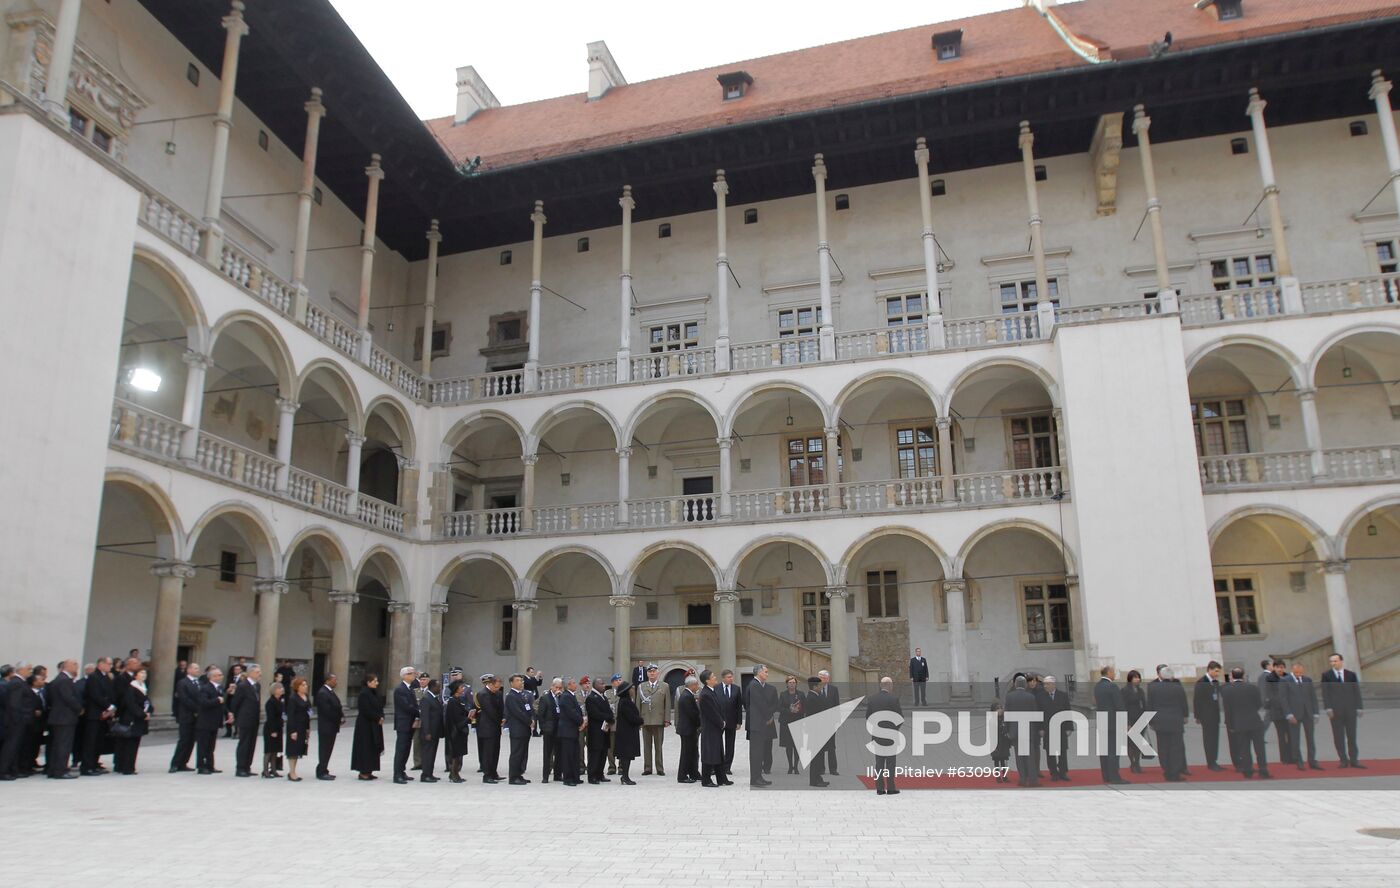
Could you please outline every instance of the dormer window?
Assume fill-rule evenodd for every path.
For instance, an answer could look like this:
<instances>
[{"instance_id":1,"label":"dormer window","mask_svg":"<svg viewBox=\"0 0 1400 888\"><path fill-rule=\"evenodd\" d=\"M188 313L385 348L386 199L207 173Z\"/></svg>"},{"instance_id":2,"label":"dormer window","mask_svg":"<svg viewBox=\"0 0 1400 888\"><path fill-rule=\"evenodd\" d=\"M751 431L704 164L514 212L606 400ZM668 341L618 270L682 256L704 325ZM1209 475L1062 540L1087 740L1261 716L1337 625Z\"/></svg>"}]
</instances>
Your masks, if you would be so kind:
<instances>
[{"instance_id":1,"label":"dormer window","mask_svg":"<svg viewBox=\"0 0 1400 888\"><path fill-rule=\"evenodd\" d=\"M932 41L936 56L938 62L960 59L961 51L961 44L963 32L960 28L952 31L941 32L934 35Z\"/></svg>"},{"instance_id":2,"label":"dormer window","mask_svg":"<svg viewBox=\"0 0 1400 888\"><path fill-rule=\"evenodd\" d=\"M748 89L753 85L753 79L747 72L737 71L719 75L717 79L722 88L722 94L725 101L739 99L745 96Z\"/></svg>"},{"instance_id":3,"label":"dormer window","mask_svg":"<svg viewBox=\"0 0 1400 888\"><path fill-rule=\"evenodd\" d=\"M1197 9L1202 9L1207 6L1211 6L1218 20L1223 21L1237 20L1243 17L1242 0L1197 0L1195 5Z\"/></svg>"}]
</instances>

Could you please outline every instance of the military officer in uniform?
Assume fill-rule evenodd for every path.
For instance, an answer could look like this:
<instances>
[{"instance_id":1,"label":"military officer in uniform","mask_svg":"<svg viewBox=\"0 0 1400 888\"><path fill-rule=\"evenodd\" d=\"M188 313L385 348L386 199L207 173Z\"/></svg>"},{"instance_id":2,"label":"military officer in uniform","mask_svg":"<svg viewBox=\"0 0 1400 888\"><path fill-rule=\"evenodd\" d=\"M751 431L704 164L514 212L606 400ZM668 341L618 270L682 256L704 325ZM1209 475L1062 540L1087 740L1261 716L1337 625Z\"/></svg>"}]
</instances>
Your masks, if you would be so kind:
<instances>
[{"instance_id":1,"label":"military officer in uniform","mask_svg":"<svg viewBox=\"0 0 1400 888\"><path fill-rule=\"evenodd\" d=\"M636 696L638 708L643 718L642 736L643 748L643 777L653 774L653 757L655 760L655 774L664 776L663 740L665 728L671 723L671 687L658 679L658 667L654 664L647 664L645 672L645 680L636 686Z\"/></svg>"}]
</instances>

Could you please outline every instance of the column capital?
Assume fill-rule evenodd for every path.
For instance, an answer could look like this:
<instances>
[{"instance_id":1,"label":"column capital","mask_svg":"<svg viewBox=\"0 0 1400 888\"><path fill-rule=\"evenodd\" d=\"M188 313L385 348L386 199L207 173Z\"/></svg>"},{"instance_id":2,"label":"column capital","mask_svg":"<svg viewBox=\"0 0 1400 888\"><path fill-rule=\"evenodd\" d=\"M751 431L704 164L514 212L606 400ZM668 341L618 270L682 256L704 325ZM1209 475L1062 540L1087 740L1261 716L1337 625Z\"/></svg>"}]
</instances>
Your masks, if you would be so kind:
<instances>
[{"instance_id":1,"label":"column capital","mask_svg":"<svg viewBox=\"0 0 1400 888\"><path fill-rule=\"evenodd\" d=\"M311 97L304 105L305 112L310 116L319 118L326 114L326 109L321 100L322 94L321 88L317 87L312 87L311 92Z\"/></svg>"},{"instance_id":2,"label":"column capital","mask_svg":"<svg viewBox=\"0 0 1400 888\"><path fill-rule=\"evenodd\" d=\"M840 426L825 426L823 430L826 437L830 438L839 436L840 432Z\"/></svg>"},{"instance_id":3,"label":"column capital","mask_svg":"<svg viewBox=\"0 0 1400 888\"><path fill-rule=\"evenodd\" d=\"M1145 106L1141 104L1134 105L1134 120L1132 126L1132 133L1140 136L1149 130L1151 123L1151 118L1145 113Z\"/></svg>"},{"instance_id":4,"label":"column capital","mask_svg":"<svg viewBox=\"0 0 1400 888\"><path fill-rule=\"evenodd\" d=\"M371 161L364 171L367 177L373 181L383 180L386 177L381 165L381 155L377 153L371 153Z\"/></svg>"},{"instance_id":5,"label":"column capital","mask_svg":"<svg viewBox=\"0 0 1400 888\"><path fill-rule=\"evenodd\" d=\"M535 200L533 211L530 216L532 223L542 226L548 221L543 211L544 204L542 200Z\"/></svg>"},{"instance_id":6,"label":"column capital","mask_svg":"<svg viewBox=\"0 0 1400 888\"><path fill-rule=\"evenodd\" d=\"M633 449L630 445L625 447L620 447L615 449L615 452L620 459L630 458L633 454Z\"/></svg>"},{"instance_id":7,"label":"column capital","mask_svg":"<svg viewBox=\"0 0 1400 888\"><path fill-rule=\"evenodd\" d=\"M196 575L197 571L194 565L188 562L174 560L164 561L153 562L150 566L150 570L153 575L160 578L171 577L178 577L184 580L192 579Z\"/></svg>"},{"instance_id":8,"label":"column capital","mask_svg":"<svg viewBox=\"0 0 1400 888\"><path fill-rule=\"evenodd\" d=\"M1372 84L1367 96L1373 100L1377 100L1388 94L1392 88L1391 82L1385 79L1381 69L1375 69L1372 73Z\"/></svg>"},{"instance_id":9,"label":"column capital","mask_svg":"<svg viewBox=\"0 0 1400 888\"><path fill-rule=\"evenodd\" d=\"M956 592L960 593L965 592L967 585L966 579L960 578L946 579L941 581L944 592Z\"/></svg>"},{"instance_id":10,"label":"column capital","mask_svg":"<svg viewBox=\"0 0 1400 888\"><path fill-rule=\"evenodd\" d=\"M843 586L834 586L826 588L825 593L826 598L833 601L838 600L843 600L847 598L851 595L851 591L849 587Z\"/></svg>"},{"instance_id":11,"label":"column capital","mask_svg":"<svg viewBox=\"0 0 1400 888\"><path fill-rule=\"evenodd\" d=\"M1316 396L1316 389L1311 387L1299 388L1295 393L1300 400L1313 400Z\"/></svg>"},{"instance_id":12,"label":"column capital","mask_svg":"<svg viewBox=\"0 0 1400 888\"><path fill-rule=\"evenodd\" d=\"M387 605L387 611L392 614L404 613L406 614L411 612L412 608L411 602L405 601L390 601Z\"/></svg>"},{"instance_id":13,"label":"column capital","mask_svg":"<svg viewBox=\"0 0 1400 888\"><path fill-rule=\"evenodd\" d=\"M827 168L824 160L824 156L821 152L814 155L814 165L812 168L812 174L815 180L822 182L827 178Z\"/></svg>"},{"instance_id":14,"label":"column capital","mask_svg":"<svg viewBox=\"0 0 1400 888\"><path fill-rule=\"evenodd\" d=\"M1076 574L1066 574L1064 579L1067 587L1072 586L1079 586L1080 576Z\"/></svg>"},{"instance_id":15,"label":"column capital","mask_svg":"<svg viewBox=\"0 0 1400 888\"><path fill-rule=\"evenodd\" d=\"M440 616L446 614L449 610L449 605L446 601L431 603L428 608L430 614Z\"/></svg>"},{"instance_id":16,"label":"column capital","mask_svg":"<svg viewBox=\"0 0 1400 888\"><path fill-rule=\"evenodd\" d=\"M425 236L430 243L437 243L442 241L443 237L439 229L439 219L432 219L430 223L430 227Z\"/></svg>"},{"instance_id":17,"label":"column capital","mask_svg":"<svg viewBox=\"0 0 1400 888\"><path fill-rule=\"evenodd\" d=\"M614 607L625 607L629 608L634 606L636 602L634 596L630 595L613 595L609 597L609 604Z\"/></svg>"},{"instance_id":18,"label":"column capital","mask_svg":"<svg viewBox=\"0 0 1400 888\"><path fill-rule=\"evenodd\" d=\"M631 185L624 185L622 195L619 201L620 207L626 212L630 213L635 207L635 201L631 194Z\"/></svg>"},{"instance_id":19,"label":"column capital","mask_svg":"<svg viewBox=\"0 0 1400 888\"><path fill-rule=\"evenodd\" d=\"M1251 87L1249 91L1249 102L1245 113L1250 116L1261 115L1267 106L1267 102L1260 95L1257 87Z\"/></svg>"},{"instance_id":20,"label":"column capital","mask_svg":"<svg viewBox=\"0 0 1400 888\"><path fill-rule=\"evenodd\" d=\"M916 138L916 148L914 154L916 164L922 167L927 165L930 160L930 154L925 137L921 136Z\"/></svg>"},{"instance_id":21,"label":"column capital","mask_svg":"<svg viewBox=\"0 0 1400 888\"><path fill-rule=\"evenodd\" d=\"M538 602L532 599L514 599L511 603L512 609L517 612L526 611L535 611L538 607Z\"/></svg>"},{"instance_id":22,"label":"column capital","mask_svg":"<svg viewBox=\"0 0 1400 888\"><path fill-rule=\"evenodd\" d=\"M222 26L232 34L242 37L249 33L249 28L243 16L245 5L241 0L233 0L230 13L222 19Z\"/></svg>"},{"instance_id":23,"label":"column capital","mask_svg":"<svg viewBox=\"0 0 1400 888\"><path fill-rule=\"evenodd\" d=\"M353 447L362 447L367 440L365 436L352 431L346 431L345 436L348 444Z\"/></svg>"},{"instance_id":24,"label":"column capital","mask_svg":"<svg viewBox=\"0 0 1400 888\"><path fill-rule=\"evenodd\" d=\"M533 453L529 454L522 454L521 460L525 466L532 467L537 464L539 457L538 453Z\"/></svg>"},{"instance_id":25,"label":"column capital","mask_svg":"<svg viewBox=\"0 0 1400 888\"><path fill-rule=\"evenodd\" d=\"M720 448L726 450L731 448L734 442L732 436L720 436L722 437L717 437L716 442Z\"/></svg>"},{"instance_id":26,"label":"column capital","mask_svg":"<svg viewBox=\"0 0 1400 888\"><path fill-rule=\"evenodd\" d=\"M729 188L723 169L717 169L715 182L713 183L712 187L717 196L723 197L729 194Z\"/></svg>"},{"instance_id":27,"label":"column capital","mask_svg":"<svg viewBox=\"0 0 1400 888\"><path fill-rule=\"evenodd\" d=\"M737 592L730 590L717 590L714 594L714 601L723 604L732 604L738 601L738 596Z\"/></svg>"},{"instance_id":28,"label":"column capital","mask_svg":"<svg viewBox=\"0 0 1400 888\"><path fill-rule=\"evenodd\" d=\"M213 361L212 356L204 354L192 349L185 349L180 359L192 369L198 368L206 370L213 365Z\"/></svg>"},{"instance_id":29,"label":"column capital","mask_svg":"<svg viewBox=\"0 0 1400 888\"><path fill-rule=\"evenodd\" d=\"M1034 135L1030 128L1030 124L1028 120L1022 120L1019 125L1018 147L1024 150L1032 147L1034 143Z\"/></svg>"},{"instance_id":30,"label":"column capital","mask_svg":"<svg viewBox=\"0 0 1400 888\"><path fill-rule=\"evenodd\" d=\"M290 414L294 415L300 408L300 404L293 400L279 397L277 400L277 405L280 412L284 414Z\"/></svg>"},{"instance_id":31,"label":"column capital","mask_svg":"<svg viewBox=\"0 0 1400 888\"><path fill-rule=\"evenodd\" d=\"M952 421L951 417L945 416L940 416L935 419L935 424L938 429L945 432L951 429Z\"/></svg>"},{"instance_id":32,"label":"column capital","mask_svg":"<svg viewBox=\"0 0 1400 888\"><path fill-rule=\"evenodd\" d=\"M1350 565L1349 561L1343 560L1331 560L1324 562L1323 569L1325 574L1345 574L1349 569Z\"/></svg>"},{"instance_id":33,"label":"column capital","mask_svg":"<svg viewBox=\"0 0 1400 888\"><path fill-rule=\"evenodd\" d=\"M260 578L253 581L253 591L257 594L264 594L285 595L289 590L289 584L285 579L275 578Z\"/></svg>"},{"instance_id":34,"label":"column capital","mask_svg":"<svg viewBox=\"0 0 1400 888\"><path fill-rule=\"evenodd\" d=\"M360 597L356 592L347 590L331 590L328 594L329 600L336 604L346 604L353 605L358 603Z\"/></svg>"}]
</instances>

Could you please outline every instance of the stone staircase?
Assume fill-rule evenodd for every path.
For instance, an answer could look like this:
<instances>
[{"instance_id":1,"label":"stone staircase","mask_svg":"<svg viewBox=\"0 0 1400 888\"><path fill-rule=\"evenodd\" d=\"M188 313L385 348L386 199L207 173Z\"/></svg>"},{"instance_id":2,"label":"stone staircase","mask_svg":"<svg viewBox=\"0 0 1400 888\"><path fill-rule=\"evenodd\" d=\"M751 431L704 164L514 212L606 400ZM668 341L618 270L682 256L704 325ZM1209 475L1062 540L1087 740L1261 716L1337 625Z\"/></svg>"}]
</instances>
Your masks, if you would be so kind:
<instances>
[{"instance_id":1,"label":"stone staircase","mask_svg":"<svg viewBox=\"0 0 1400 888\"><path fill-rule=\"evenodd\" d=\"M1400 681L1400 606L1389 611L1357 624L1355 630L1362 678L1371 683ZM1302 662L1310 675L1316 677L1329 668L1328 659L1335 647L1330 635L1283 656L1289 663Z\"/></svg>"},{"instance_id":2,"label":"stone staircase","mask_svg":"<svg viewBox=\"0 0 1400 888\"><path fill-rule=\"evenodd\" d=\"M831 670L831 657L827 652L804 645L750 624L738 623L735 628L736 654L740 668L760 663L768 665L774 681L781 682L783 676L790 674L799 677L805 690L805 679L823 669ZM716 662L719 654L719 627L714 625L696 626L655 626L633 627L630 634L631 657L650 661L675 660L709 665ZM878 681L877 671L866 668L853 658L849 665L850 682L854 685L875 685Z\"/></svg>"}]
</instances>

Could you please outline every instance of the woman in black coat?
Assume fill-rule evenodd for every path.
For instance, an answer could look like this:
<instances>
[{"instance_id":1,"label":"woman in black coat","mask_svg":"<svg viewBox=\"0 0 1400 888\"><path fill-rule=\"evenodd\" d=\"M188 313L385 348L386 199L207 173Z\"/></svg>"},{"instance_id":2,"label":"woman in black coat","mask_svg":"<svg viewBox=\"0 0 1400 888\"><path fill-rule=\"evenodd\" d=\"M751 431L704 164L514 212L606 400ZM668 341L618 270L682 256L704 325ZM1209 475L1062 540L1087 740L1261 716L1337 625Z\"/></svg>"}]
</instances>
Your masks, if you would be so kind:
<instances>
[{"instance_id":1,"label":"woman in black coat","mask_svg":"<svg viewBox=\"0 0 1400 888\"><path fill-rule=\"evenodd\" d=\"M358 772L360 781L378 779L374 773L381 767L381 758L384 748L383 724L384 716L384 700L378 693L379 679L375 674L369 674L358 697L357 714L354 730L351 760L351 769Z\"/></svg>"},{"instance_id":2,"label":"woman in black coat","mask_svg":"<svg viewBox=\"0 0 1400 888\"><path fill-rule=\"evenodd\" d=\"M715 674L709 670L703 670L700 677L705 687L698 700L700 714L701 742L702 786L709 787L731 785L724 772L724 715L714 684Z\"/></svg>"},{"instance_id":3,"label":"woman in black coat","mask_svg":"<svg viewBox=\"0 0 1400 888\"><path fill-rule=\"evenodd\" d=\"M629 772L632 761L641 754L641 743L640 736L643 719L632 697L631 684L625 681L618 686L616 693L618 708L615 726L614 753L620 769L620 785L636 785Z\"/></svg>"},{"instance_id":4,"label":"woman in black coat","mask_svg":"<svg viewBox=\"0 0 1400 888\"><path fill-rule=\"evenodd\" d=\"M303 676L293 680L292 692L288 697L286 709L286 752L289 763L288 780L299 783L303 779L296 775L298 760L307 754L309 744L310 718L310 705L308 695L308 682Z\"/></svg>"},{"instance_id":5,"label":"woman in black coat","mask_svg":"<svg viewBox=\"0 0 1400 888\"><path fill-rule=\"evenodd\" d=\"M798 690L798 683L796 677L788 676L786 680L785 691L779 695L778 704L779 732L779 741L787 756L788 774L800 774L800 760L795 742L790 729L790 725L803 717L805 697Z\"/></svg>"},{"instance_id":6,"label":"woman in black coat","mask_svg":"<svg viewBox=\"0 0 1400 888\"><path fill-rule=\"evenodd\" d=\"M1141 685L1141 673L1136 670L1132 670L1127 673L1126 684L1121 692L1128 724L1134 724L1146 709L1146 695ZM1127 744L1131 773L1142 773L1141 766L1141 751L1136 744L1131 742Z\"/></svg>"},{"instance_id":7,"label":"woman in black coat","mask_svg":"<svg viewBox=\"0 0 1400 888\"><path fill-rule=\"evenodd\" d=\"M146 685L147 669L138 669L132 680L123 690L117 705L117 722L124 726L125 735L115 737L114 769L118 774L136 775L136 761L142 737L148 733L150 716L153 710L148 698Z\"/></svg>"},{"instance_id":8,"label":"woman in black coat","mask_svg":"<svg viewBox=\"0 0 1400 888\"><path fill-rule=\"evenodd\" d=\"M468 689L464 681L454 680L448 686L449 699L445 709L445 728L450 781L454 783L462 783L466 781L459 775L463 759L468 753L470 742L470 706L468 698Z\"/></svg>"},{"instance_id":9,"label":"woman in black coat","mask_svg":"<svg viewBox=\"0 0 1400 888\"><path fill-rule=\"evenodd\" d=\"M270 779L280 777L282 762L284 734L285 732L284 719L285 708L284 703L285 690L281 683L275 681L270 688L270 695L265 705L265 720L263 730L264 756L264 765L261 776Z\"/></svg>"}]
</instances>

